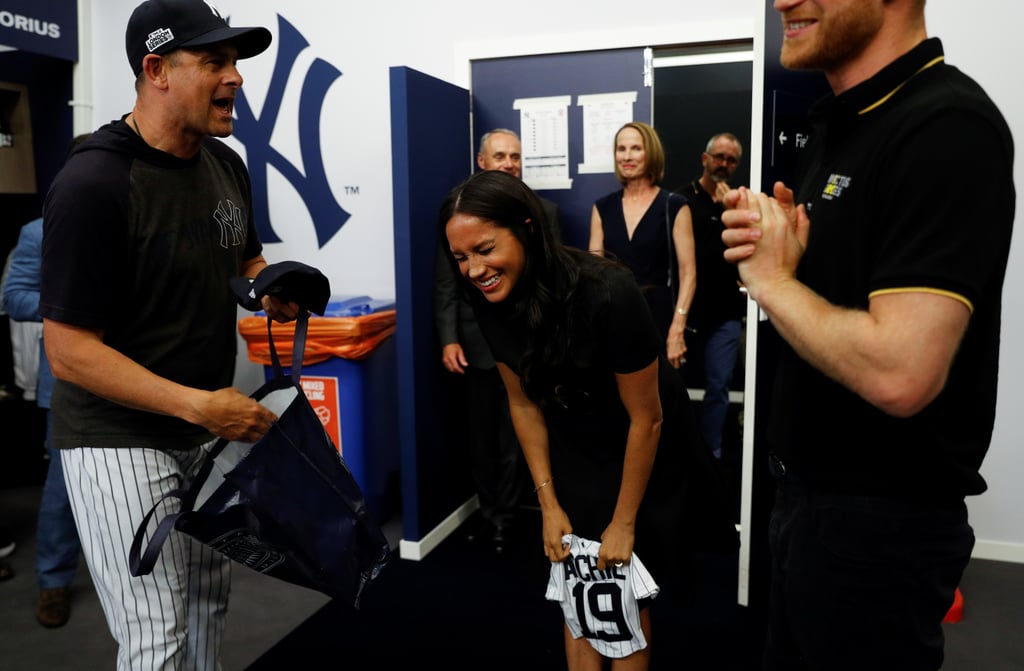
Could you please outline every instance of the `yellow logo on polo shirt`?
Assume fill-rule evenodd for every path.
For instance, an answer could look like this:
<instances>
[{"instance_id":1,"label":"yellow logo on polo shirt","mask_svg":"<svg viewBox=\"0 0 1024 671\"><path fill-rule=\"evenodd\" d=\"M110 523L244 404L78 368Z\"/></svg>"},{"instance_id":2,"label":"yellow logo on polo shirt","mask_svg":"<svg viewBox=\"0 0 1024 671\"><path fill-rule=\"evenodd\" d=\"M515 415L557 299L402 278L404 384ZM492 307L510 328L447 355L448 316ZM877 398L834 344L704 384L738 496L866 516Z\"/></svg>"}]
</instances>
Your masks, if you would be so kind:
<instances>
[{"instance_id":1,"label":"yellow logo on polo shirt","mask_svg":"<svg viewBox=\"0 0 1024 671\"><path fill-rule=\"evenodd\" d=\"M849 186L852 178L850 177L833 173L829 177L826 185L822 193L822 199L829 200L840 197L845 189Z\"/></svg>"}]
</instances>

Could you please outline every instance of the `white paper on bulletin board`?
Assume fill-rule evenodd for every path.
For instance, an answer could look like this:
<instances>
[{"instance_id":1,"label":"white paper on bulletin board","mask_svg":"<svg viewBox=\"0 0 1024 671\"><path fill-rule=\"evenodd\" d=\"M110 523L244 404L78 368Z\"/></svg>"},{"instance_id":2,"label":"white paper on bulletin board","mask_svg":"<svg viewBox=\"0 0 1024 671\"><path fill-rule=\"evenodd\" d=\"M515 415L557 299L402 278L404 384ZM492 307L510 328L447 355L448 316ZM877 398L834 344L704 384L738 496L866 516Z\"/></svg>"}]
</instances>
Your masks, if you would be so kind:
<instances>
[{"instance_id":1,"label":"white paper on bulletin board","mask_svg":"<svg viewBox=\"0 0 1024 671\"><path fill-rule=\"evenodd\" d=\"M614 171L614 145L615 133L626 123L633 121L633 107L638 95L636 91L584 95L579 96L577 104L583 108L584 162L578 166L578 174L610 173Z\"/></svg>"},{"instance_id":2,"label":"white paper on bulletin board","mask_svg":"<svg viewBox=\"0 0 1024 671\"><path fill-rule=\"evenodd\" d=\"M522 180L533 189L571 189L572 181L569 176L568 153L568 107L571 103L571 95L515 99L512 107L520 112L520 131L522 146Z\"/></svg>"}]
</instances>

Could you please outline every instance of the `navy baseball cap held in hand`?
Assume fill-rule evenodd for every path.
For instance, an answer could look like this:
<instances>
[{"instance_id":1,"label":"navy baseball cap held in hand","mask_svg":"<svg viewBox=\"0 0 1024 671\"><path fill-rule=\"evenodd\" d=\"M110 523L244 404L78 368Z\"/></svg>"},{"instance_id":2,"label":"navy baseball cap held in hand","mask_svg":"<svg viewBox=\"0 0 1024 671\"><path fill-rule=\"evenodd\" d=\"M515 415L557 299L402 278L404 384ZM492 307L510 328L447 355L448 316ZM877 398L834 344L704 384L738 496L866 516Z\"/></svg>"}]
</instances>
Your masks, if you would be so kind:
<instances>
[{"instance_id":1,"label":"navy baseball cap held in hand","mask_svg":"<svg viewBox=\"0 0 1024 671\"><path fill-rule=\"evenodd\" d=\"M145 56L151 53L161 55L180 48L198 47L223 42L230 42L238 49L238 59L249 58L263 52L270 45L272 38L270 31L262 27L231 28L210 0L146 0L135 9L129 20L126 31L126 53L134 74L138 77Z\"/></svg>"},{"instance_id":2,"label":"navy baseball cap held in hand","mask_svg":"<svg viewBox=\"0 0 1024 671\"><path fill-rule=\"evenodd\" d=\"M246 277L234 277L229 282L232 290L241 306L253 312L263 309L261 301L263 296L269 295L286 302L294 302L302 308L318 315L323 316L330 298L331 291L329 281L318 269L297 261L285 261L268 265L261 270L254 279Z\"/></svg>"}]
</instances>

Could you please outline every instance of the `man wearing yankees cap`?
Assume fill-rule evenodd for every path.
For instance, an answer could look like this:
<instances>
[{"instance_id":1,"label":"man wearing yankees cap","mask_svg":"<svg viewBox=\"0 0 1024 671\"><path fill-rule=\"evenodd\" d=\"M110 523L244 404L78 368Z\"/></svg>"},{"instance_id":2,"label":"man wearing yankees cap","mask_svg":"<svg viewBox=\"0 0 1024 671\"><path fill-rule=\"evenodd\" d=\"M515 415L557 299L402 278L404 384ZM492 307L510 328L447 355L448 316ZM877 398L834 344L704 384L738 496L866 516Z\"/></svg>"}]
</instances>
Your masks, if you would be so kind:
<instances>
[{"instance_id":1,"label":"man wearing yankees cap","mask_svg":"<svg viewBox=\"0 0 1024 671\"><path fill-rule=\"evenodd\" d=\"M217 669L229 591L230 565L222 555L174 531L151 575L131 577L127 549L144 514L170 490L187 487L201 464L205 449L217 438L255 442L277 417L232 386L236 344L236 301L228 281L235 276L255 277L266 265L254 223L249 175L239 155L217 139L233 132L233 102L243 81L236 63L265 51L273 38L265 27L231 28L212 3L201 0L146 0L133 11L126 29L126 54L136 82L137 101L129 114L100 128L76 147L45 198L41 306L48 355L57 380L52 402L52 441L60 451L70 498L83 548L111 632L118 644L117 669ZM297 306L267 295L261 305L273 318L284 322L296 316Z\"/></svg>"}]
</instances>

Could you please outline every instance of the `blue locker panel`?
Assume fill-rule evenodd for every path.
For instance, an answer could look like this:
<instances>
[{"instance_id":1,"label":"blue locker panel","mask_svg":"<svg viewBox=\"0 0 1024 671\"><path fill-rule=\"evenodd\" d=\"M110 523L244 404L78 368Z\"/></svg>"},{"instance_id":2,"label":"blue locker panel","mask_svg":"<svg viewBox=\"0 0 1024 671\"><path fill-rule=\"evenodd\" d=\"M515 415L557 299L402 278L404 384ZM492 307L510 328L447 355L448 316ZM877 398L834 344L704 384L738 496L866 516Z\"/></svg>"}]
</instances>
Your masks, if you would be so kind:
<instances>
[{"instance_id":1,"label":"blue locker panel","mask_svg":"<svg viewBox=\"0 0 1024 671\"><path fill-rule=\"evenodd\" d=\"M471 174L469 91L405 67L391 67L390 76L397 328L397 379L403 537L412 541L419 540L472 494L471 482L454 469L443 434L443 405L440 354L436 340L433 316L433 273L439 232L437 212L447 192Z\"/></svg>"}]
</instances>

